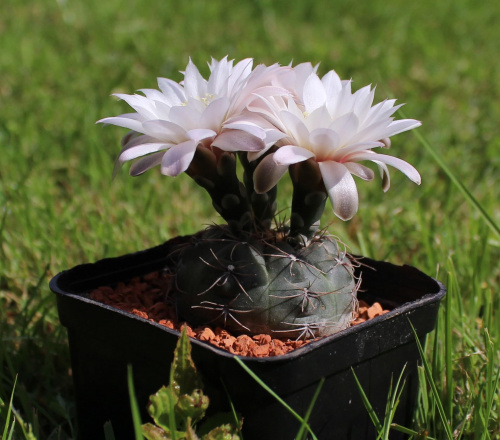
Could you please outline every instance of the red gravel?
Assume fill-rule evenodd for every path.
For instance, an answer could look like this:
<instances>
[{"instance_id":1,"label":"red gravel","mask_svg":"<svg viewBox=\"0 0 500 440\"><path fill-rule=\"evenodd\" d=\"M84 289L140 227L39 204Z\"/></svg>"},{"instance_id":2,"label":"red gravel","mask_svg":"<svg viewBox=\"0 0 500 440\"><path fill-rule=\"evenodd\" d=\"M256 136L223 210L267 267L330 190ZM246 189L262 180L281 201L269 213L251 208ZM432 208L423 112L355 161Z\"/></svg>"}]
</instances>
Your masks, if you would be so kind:
<instances>
[{"instance_id":1,"label":"red gravel","mask_svg":"<svg viewBox=\"0 0 500 440\"><path fill-rule=\"evenodd\" d=\"M186 325L190 337L209 342L214 345L237 355L254 357L264 357L282 355L306 344L311 341L274 339L269 335L263 334L250 337L246 335L234 336L225 330L220 328L201 327L193 328L184 322L179 322L175 313L175 309L168 301L169 293L173 291L172 275L167 275L160 272L153 272L141 278L135 278L126 283L120 283L115 287L104 286L96 289L90 294L90 298L160 324L172 329L179 330ZM358 324L374 317L388 312L378 303L370 305L363 301L359 301L359 311L352 325Z\"/></svg>"}]
</instances>

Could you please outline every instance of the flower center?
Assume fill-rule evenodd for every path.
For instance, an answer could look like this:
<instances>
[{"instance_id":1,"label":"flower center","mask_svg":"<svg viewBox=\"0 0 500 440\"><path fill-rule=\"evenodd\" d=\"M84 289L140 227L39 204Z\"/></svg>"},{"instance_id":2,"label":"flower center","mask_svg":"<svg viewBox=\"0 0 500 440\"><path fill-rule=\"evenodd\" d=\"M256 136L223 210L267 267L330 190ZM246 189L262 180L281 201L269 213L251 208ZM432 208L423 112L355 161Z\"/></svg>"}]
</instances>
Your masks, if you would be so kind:
<instances>
[{"instance_id":1,"label":"flower center","mask_svg":"<svg viewBox=\"0 0 500 440\"><path fill-rule=\"evenodd\" d=\"M212 94L206 93L204 97L200 97L199 100L207 106L210 104L214 97L214 94Z\"/></svg>"}]
</instances>

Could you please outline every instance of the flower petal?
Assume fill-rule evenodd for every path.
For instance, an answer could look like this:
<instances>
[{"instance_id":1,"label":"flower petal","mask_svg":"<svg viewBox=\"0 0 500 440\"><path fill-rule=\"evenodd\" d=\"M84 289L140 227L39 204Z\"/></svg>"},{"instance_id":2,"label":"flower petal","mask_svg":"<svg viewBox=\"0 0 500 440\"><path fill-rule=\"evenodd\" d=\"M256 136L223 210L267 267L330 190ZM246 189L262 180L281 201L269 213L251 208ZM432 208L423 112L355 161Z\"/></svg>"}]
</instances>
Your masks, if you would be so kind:
<instances>
[{"instance_id":1,"label":"flower petal","mask_svg":"<svg viewBox=\"0 0 500 440\"><path fill-rule=\"evenodd\" d=\"M339 139L339 145L346 145L352 137L356 134L359 124L359 120L354 112L350 112L345 114L339 118L333 121L328 128L338 133Z\"/></svg>"},{"instance_id":2,"label":"flower petal","mask_svg":"<svg viewBox=\"0 0 500 440\"><path fill-rule=\"evenodd\" d=\"M234 90L235 85L240 84L249 76L252 70L253 63L253 59L248 58L238 62L234 67L228 80L228 92L230 93Z\"/></svg>"},{"instance_id":3,"label":"flower petal","mask_svg":"<svg viewBox=\"0 0 500 440\"><path fill-rule=\"evenodd\" d=\"M327 108L324 104L323 106L319 107L309 114L307 118L304 121L307 128L311 131L315 130L315 129L328 127L332 120Z\"/></svg>"},{"instance_id":4,"label":"flower petal","mask_svg":"<svg viewBox=\"0 0 500 440\"><path fill-rule=\"evenodd\" d=\"M143 123L143 127L142 131L147 134L159 140L171 143L177 143L184 142L187 138L186 130L181 126L172 122L163 120L151 120Z\"/></svg>"},{"instance_id":5,"label":"flower petal","mask_svg":"<svg viewBox=\"0 0 500 440\"><path fill-rule=\"evenodd\" d=\"M172 106L182 105L183 103L187 101L184 90L179 84L172 80L165 78L158 78L158 85L160 89L165 96L168 103Z\"/></svg>"},{"instance_id":6,"label":"flower petal","mask_svg":"<svg viewBox=\"0 0 500 440\"><path fill-rule=\"evenodd\" d=\"M338 148L339 140L337 133L332 130L325 128L319 128L312 131L309 136L310 142L312 146L313 150L316 154L319 160L325 160Z\"/></svg>"},{"instance_id":7,"label":"flower petal","mask_svg":"<svg viewBox=\"0 0 500 440\"><path fill-rule=\"evenodd\" d=\"M306 118L305 116L306 116L304 112L303 106L302 104L300 108L295 100L288 100L287 107L288 112L295 116L299 119L299 120L304 122ZM284 113L280 112L280 117L282 113L283 114Z\"/></svg>"},{"instance_id":8,"label":"flower petal","mask_svg":"<svg viewBox=\"0 0 500 440\"><path fill-rule=\"evenodd\" d=\"M161 163L164 154L163 150L162 152L155 153L147 156L136 161L131 165L129 172L131 176L137 176L145 172L155 166Z\"/></svg>"},{"instance_id":9,"label":"flower petal","mask_svg":"<svg viewBox=\"0 0 500 440\"><path fill-rule=\"evenodd\" d=\"M382 188L384 192L388 191L390 187L390 176L389 171L387 167L384 163L374 160L372 162L376 163L379 169L381 175L382 181Z\"/></svg>"},{"instance_id":10,"label":"flower petal","mask_svg":"<svg viewBox=\"0 0 500 440\"><path fill-rule=\"evenodd\" d=\"M276 144L279 140L283 139L286 135L282 132L278 130L274 129L267 129L269 130L265 130L265 140L266 148L268 148Z\"/></svg>"},{"instance_id":11,"label":"flower petal","mask_svg":"<svg viewBox=\"0 0 500 440\"><path fill-rule=\"evenodd\" d=\"M228 85L227 80L231 73L232 69L232 61L228 61L227 56L222 59L218 61L212 58L212 62L210 68L211 73L207 85L207 93L213 95L222 93L226 93Z\"/></svg>"},{"instance_id":12,"label":"flower petal","mask_svg":"<svg viewBox=\"0 0 500 440\"><path fill-rule=\"evenodd\" d=\"M282 124L277 114L286 107L282 99L267 99L263 97L257 96L258 99L252 101L252 103L248 105L247 109L253 113L257 113L264 116L274 125L279 129L284 129Z\"/></svg>"},{"instance_id":13,"label":"flower petal","mask_svg":"<svg viewBox=\"0 0 500 440\"><path fill-rule=\"evenodd\" d=\"M217 133L213 130L200 128L201 129L194 129L187 132L187 137L192 140L196 141L198 143L203 140L208 138L215 137Z\"/></svg>"},{"instance_id":14,"label":"flower petal","mask_svg":"<svg viewBox=\"0 0 500 440\"><path fill-rule=\"evenodd\" d=\"M323 84L319 78L316 73L312 73L307 79L304 84L303 100L305 107L305 112L310 113L324 104L326 100L326 95L325 88Z\"/></svg>"},{"instance_id":15,"label":"flower petal","mask_svg":"<svg viewBox=\"0 0 500 440\"><path fill-rule=\"evenodd\" d=\"M358 195L355 182L347 168L342 164L331 161L319 162L320 171L334 209L334 213L342 220L349 220L355 215L358 209Z\"/></svg>"},{"instance_id":16,"label":"flower petal","mask_svg":"<svg viewBox=\"0 0 500 440\"><path fill-rule=\"evenodd\" d=\"M288 166L276 164L273 158L273 154L264 157L260 163L257 166L254 172L254 188L256 193L261 194L265 193L272 189L278 182L288 169Z\"/></svg>"},{"instance_id":17,"label":"flower petal","mask_svg":"<svg viewBox=\"0 0 500 440\"><path fill-rule=\"evenodd\" d=\"M353 95L354 102L353 106L353 110L356 115L361 122L364 121L372 105L375 93L375 89L371 89L371 86L366 86L356 91Z\"/></svg>"},{"instance_id":18,"label":"flower petal","mask_svg":"<svg viewBox=\"0 0 500 440\"><path fill-rule=\"evenodd\" d=\"M201 115L200 120L200 126L211 129L216 131L220 130L222 124L226 118L226 114L230 105L229 101L226 97L222 97L214 100L205 108Z\"/></svg>"},{"instance_id":19,"label":"flower petal","mask_svg":"<svg viewBox=\"0 0 500 440\"><path fill-rule=\"evenodd\" d=\"M413 166L401 159L391 156L376 153L372 152L360 152L349 156L349 161L356 161L363 160L378 161L389 165L394 167L398 169L403 173L411 180L417 184L421 184L421 177L417 170Z\"/></svg>"},{"instance_id":20,"label":"flower petal","mask_svg":"<svg viewBox=\"0 0 500 440\"><path fill-rule=\"evenodd\" d=\"M173 123L188 130L199 128L212 128L210 127L202 127L200 123L201 116L206 108L203 104L196 100L192 100L185 106L176 106L171 109L169 113L169 120Z\"/></svg>"},{"instance_id":21,"label":"flower petal","mask_svg":"<svg viewBox=\"0 0 500 440\"><path fill-rule=\"evenodd\" d=\"M129 114L124 114L119 116L113 117L109 117L101 119L96 122L97 123L109 124L125 128L139 132L143 132L142 123L142 117L136 113L131 113Z\"/></svg>"},{"instance_id":22,"label":"flower petal","mask_svg":"<svg viewBox=\"0 0 500 440\"><path fill-rule=\"evenodd\" d=\"M161 92L155 89L140 89L139 91L143 93L147 99L151 101L155 101L163 103L169 106L171 106L170 102L167 99L165 95Z\"/></svg>"},{"instance_id":23,"label":"flower petal","mask_svg":"<svg viewBox=\"0 0 500 440\"><path fill-rule=\"evenodd\" d=\"M113 95L125 101L145 119L157 119L154 103L144 96L135 94L134 95L122 94L115 94Z\"/></svg>"},{"instance_id":24,"label":"flower petal","mask_svg":"<svg viewBox=\"0 0 500 440\"><path fill-rule=\"evenodd\" d=\"M334 118L340 117L346 113L352 111L353 104L353 100L351 92L351 80L347 81L342 81L342 88L338 94L333 100L329 100L326 104L330 114Z\"/></svg>"},{"instance_id":25,"label":"flower petal","mask_svg":"<svg viewBox=\"0 0 500 440\"><path fill-rule=\"evenodd\" d=\"M325 91L327 99L328 100L332 99L338 95L342 88L342 84L340 78L334 70L330 70L327 74L323 76L321 80L323 84Z\"/></svg>"},{"instance_id":26,"label":"flower petal","mask_svg":"<svg viewBox=\"0 0 500 440\"><path fill-rule=\"evenodd\" d=\"M385 144L377 141L375 142L371 142L364 142L358 143L343 147L335 151L335 152L331 157L331 159L341 163L349 161L349 158L351 154L372 149L372 148L381 147Z\"/></svg>"},{"instance_id":27,"label":"flower petal","mask_svg":"<svg viewBox=\"0 0 500 440\"><path fill-rule=\"evenodd\" d=\"M310 158L315 157L315 154L309 150L298 146L292 145L287 145L279 148L274 154L274 160L277 165L283 165L287 166L293 164L304 161Z\"/></svg>"},{"instance_id":28,"label":"flower petal","mask_svg":"<svg viewBox=\"0 0 500 440\"><path fill-rule=\"evenodd\" d=\"M161 162L161 173L168 176L174 177L185 171L189 166L195 153L198 142L190 140L174 146L166 151Z\"/></svg>"},{"instance_id":29,"label":"flower petal","mask_svg":"<svg viewBox=\"0 0 500 440\"><path fill-rule=\"evenodd\" d=\"M142 144L128 148L121 152L117 160L121 163L138 158L138 157L143 156L166 149L171 146L170 144L160 143L145 143L147 144Z\"/></svg>"},{"instance_id":30,"label":"flower petal","mask_svg":"<svg viewBox=\"0 0 500 440\"><path fill-rule=\"evenodd\" d=\"M295 114L288 111L282 111L280 114L281 119L286 128L286 132L294 139L297 144L302 145L306 145L309 141L309 131L303 121Z\"/></svg>"},{"instance_id":31,"label":"flower petal","mask_svg":"<svg viewBox=\"0 0 500 440\"><path fill-rule=\"evenodd\" d=\"M141 134L137 132L133 131L129 131L122 139L121 143L122 143L122 152L129 148L130 148L147 143L155 142L155 139L150 136Z\"/></svg>"},{"instance_id":32,"label":"flower petal","mask_svg":"<svg viewBox=\"0 0 500 440\"><path fill-rule=\"evenodd\" d=\"M226 151L258 151L265 148L265 144L263 140L248 133L240 130L225 130L216 137L212 144L214 146Z\"/></svg>"},{"instance_id":33,"label":"flower petal","mask_svg":"<svg viewBox=\"0 0 500 440\"><path fill-rule=\"evenodd\" d=\"M342 164L348 169L350 173L364 180L369 181L373 180L374 176L374 174L373 170L361 164L354 162L347 162Z\"/></svg>"},{"instance_id":34,"label":"flower petal","mask_svg":"<svg viewBox=\"0 0 500 440\"><path fill-rule=\"evenodd\" d=\"M259 158L264 154L280 140L286 136L283 132L275 129L267 129L266 132L264 141L265 145L265 148L259 151L248 152L248 160L251 162Z\"/></svg>"},{"instance_id":35,"label":"flower petal","mask_svg":"<svg viewBox=\"0 0 500 440\"><path fill-rule=\"evenodd\" d=\"M190 58L188 64L184 73L184 79L183 84L186 95L189 98L193 98L197 99L204 98L207 92L207 81L203 78L195 64L194 64Z\"/></svg>"},{"instance_id":36,"label":"flower petal","mask_svg":"<svg viewBox=\"0 0 500 440\"><path fill-rule=\"evenodd\" d=\"M389 125L390 133L380 137L383 138L395 135L418 127L422 125L421 121L410 119L405 119L401 120L394 121Z\"/></svg>"},{"instance_id":37,"label":"flower petal","mask_svg":"<svg viewBox=\"0 0 500 440\"><path fill-rule=\"evenodd\" d=\"M260 139L264 140L266 135L265 130L261 127L251 122L242 120L236 122L228 123L224 124L224 129L237 130L244 131Z\"/></svg>"}]
</instances>

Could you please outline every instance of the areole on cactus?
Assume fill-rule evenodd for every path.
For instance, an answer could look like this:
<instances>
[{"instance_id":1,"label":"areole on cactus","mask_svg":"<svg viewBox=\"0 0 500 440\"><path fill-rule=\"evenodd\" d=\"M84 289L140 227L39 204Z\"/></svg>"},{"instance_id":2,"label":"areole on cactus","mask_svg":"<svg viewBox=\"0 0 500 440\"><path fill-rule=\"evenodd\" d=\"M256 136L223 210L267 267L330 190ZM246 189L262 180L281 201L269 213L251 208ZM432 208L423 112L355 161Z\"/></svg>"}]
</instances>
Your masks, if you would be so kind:
<instances>
[{"instance_id":1,"label":"areole on cactus","mask_svg":"<svg viewBox=\"0 0 500 440\"><path fill-rule=\"evenodd\" d=\"M178 84L170 80L159 79L160 90L144 90L144 95L118 95L132 106L137 112L99 120L133 130L125 136L117 164L137 158L130 171L132 175L138 175L159 164L164 175L175 176L184 172L209 193L214 207L226 223L199 232L175 251L176 302L180 315L192 324L221 326L235 333L259 334L266 333L285 338L311 338L333 334L349 326L357 306L356 295L360 280L354 276L355 259L348 255L340 241L320 229L320 220L328 199L332 202L335 214L345 221L357 212L358 198L353 175L371 181L375 172L358 161L371 161L377 165L381 173L384 191L390 186L388 165L396 167L416 183L420 183L420 175L410 164L391 156L374 153L373 148L390 146L389 136L420 126L420 122L411 119L395 120L392 116L397 109L394 100L387 100L372 106L375 91L368 86L352 93L350 81L342 81L333 70L320 79L310 62L296 66L260 65L252 69L252 60L244 60L236 64L225 59L210 62L210 77L205 81L191 61L186 68L184 81ZM277 183L288 170L293 184L290 223L275 222ZM237 160L243 168L243 180L238 179Z\"/></svg>"}]
</instances>

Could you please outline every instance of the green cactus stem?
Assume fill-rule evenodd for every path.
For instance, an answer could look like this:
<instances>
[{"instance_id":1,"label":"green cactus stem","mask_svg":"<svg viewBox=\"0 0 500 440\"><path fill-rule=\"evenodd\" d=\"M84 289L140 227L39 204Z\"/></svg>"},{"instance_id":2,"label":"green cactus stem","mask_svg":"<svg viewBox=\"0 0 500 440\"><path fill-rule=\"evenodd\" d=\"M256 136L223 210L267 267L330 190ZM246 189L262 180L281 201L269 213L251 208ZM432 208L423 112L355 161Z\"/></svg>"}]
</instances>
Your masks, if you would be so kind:
<instances>
[{"instance_id":1,"label":"green cactus stem","mask_svg":"<svg viewBox=\"0 0 500 440\"><path fill-rule=\"evenodd\" d=\"M307 246L294 247L286 241L271 240L256 236L245 243L233 236L227 227L212 227L193 237L190 243L180 251L176 273L177 305L181 317L196 326L201 325L220 326L236 334L269 334L277 338L307 339L332 334L350 326L357 304L356 297L357 285L353 272L353 264L332 237L314 237Z\"/></svg>"}]
</instances>

